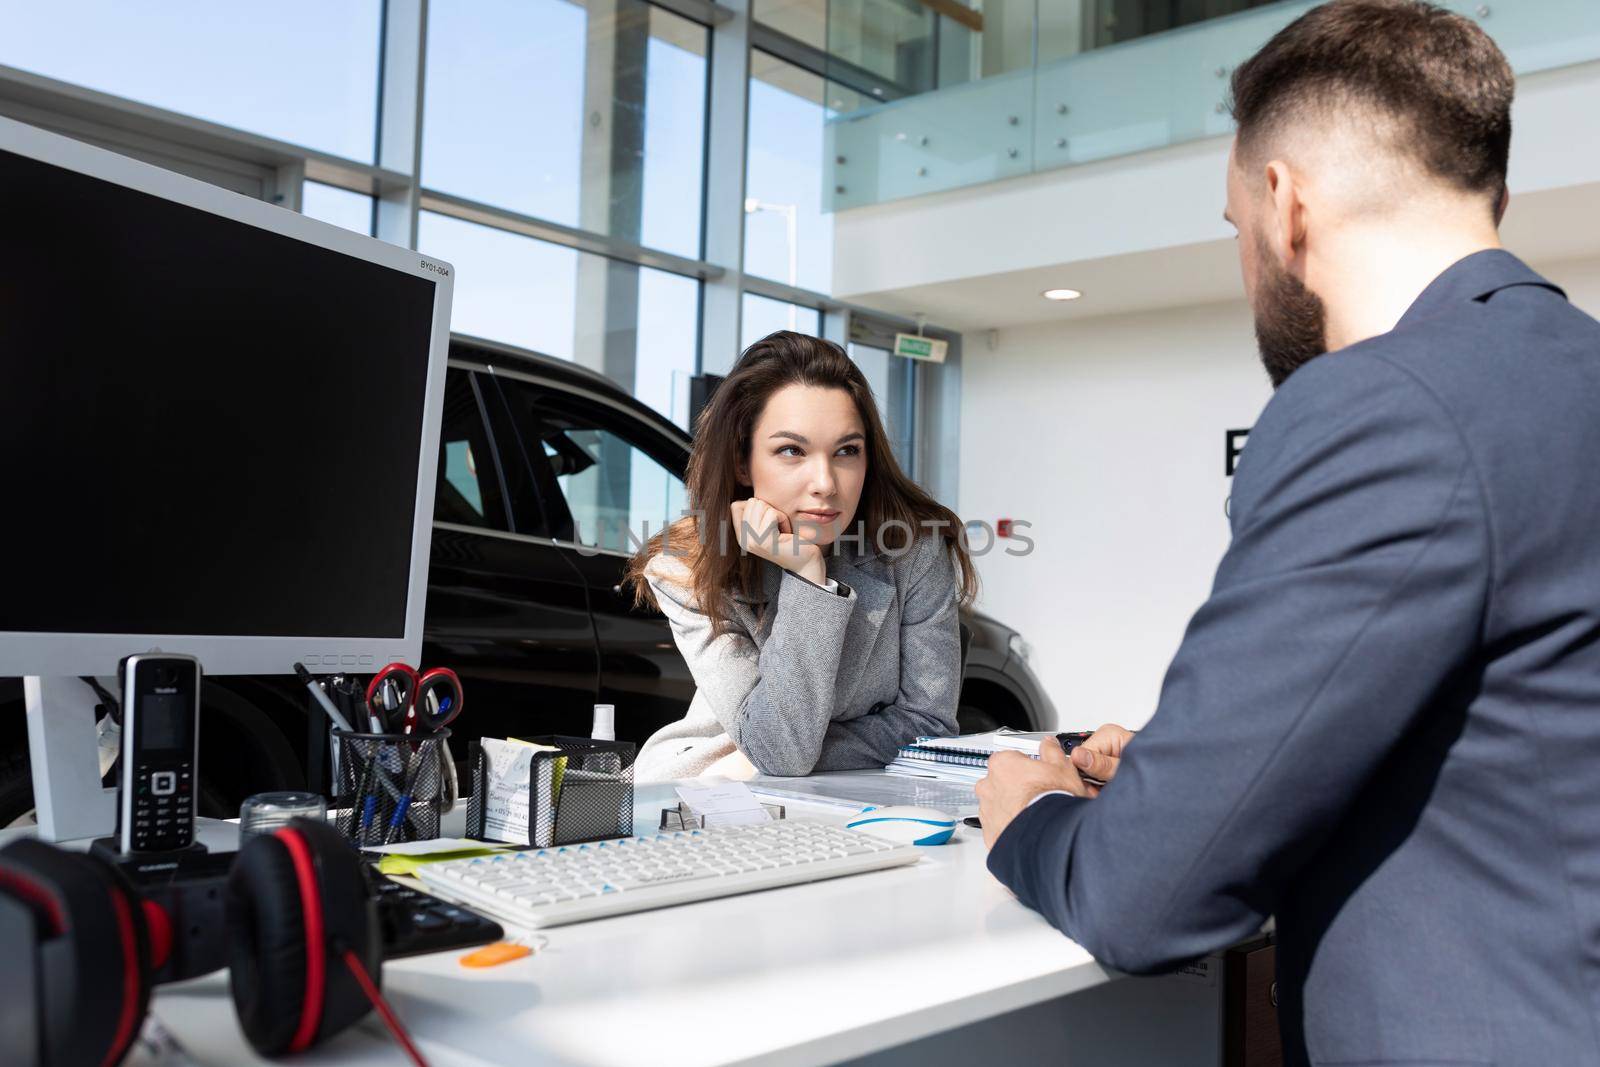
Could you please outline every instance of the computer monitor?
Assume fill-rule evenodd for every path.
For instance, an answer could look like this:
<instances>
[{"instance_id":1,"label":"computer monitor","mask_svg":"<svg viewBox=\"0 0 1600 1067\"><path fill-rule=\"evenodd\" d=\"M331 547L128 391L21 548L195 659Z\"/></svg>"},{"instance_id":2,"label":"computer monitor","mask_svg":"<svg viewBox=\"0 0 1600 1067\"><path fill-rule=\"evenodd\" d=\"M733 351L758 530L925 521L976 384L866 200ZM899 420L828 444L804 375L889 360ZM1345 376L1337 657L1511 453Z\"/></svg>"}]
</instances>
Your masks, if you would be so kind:
<instances>
[{"instance_id":1,"label":"computer monitor","mask_svg":"<svg viewBox=\"0 0 1600 1067\"><path fill-rule=\"evenodd\" d=\"M196 655L209 674L288 673L297 660L315 670L370 671L392 660L417 661L421 646L436 467L454 270L443 262L27 125L0 119L0 374L0 496L7 504L0 550L0 675L25 675L37 811L42 835L56 840L111 832L112 807L98 784L90 690L74 676L112 676L122 656L154 649Z\"/></svg>"}]
</instances>

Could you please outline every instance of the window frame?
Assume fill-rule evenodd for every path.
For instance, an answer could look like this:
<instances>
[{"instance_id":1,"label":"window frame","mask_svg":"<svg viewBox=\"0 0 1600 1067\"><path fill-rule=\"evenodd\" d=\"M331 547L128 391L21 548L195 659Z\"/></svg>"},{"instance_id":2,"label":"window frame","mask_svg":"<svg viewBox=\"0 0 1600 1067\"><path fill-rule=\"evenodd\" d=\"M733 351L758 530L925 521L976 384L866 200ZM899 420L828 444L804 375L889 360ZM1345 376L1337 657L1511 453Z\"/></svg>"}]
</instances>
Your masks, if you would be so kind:
<instances>
[{"instance_id":1,"label":"window frame","mask_svg":"<svg viewBox=\"0 0 1600 1067\"><path fill-rule=\"evenodd\" d=\"M440 492L437 487L433 522L447 524L457 529L469 528L491 534L517 532L499 448L489 419L476 372L470 365L451 361L447 364L445 396L448 404L453 384L466 387L472 402L472 411L476 414L475 426L484 445L484 456L473 456L480 464L486 461L492 467L493 475L486 485L493 492L484 494L483 524L458 522L455 518L440 517L438 507ZM437 479L441 483L447 480L445 472L447 461L445 447L449 439L445 434L446 423L442 417ZM467 438L470 447L476 442L470 434ZM486 487L480 474L480 492Z\"/></svg>"},{"instance_id":2,"label":"window frame","mask_svg":"<svg viewBox=\"0 0 1600 1067\"><path fill-rule=\"evenodd\" d=\"M685 486L687 448L639 412L601 394L532 374L496 368L493 375L508 416L517 429L517 446L539 496L544 525L539 535L559 546L588 554L603 554L626 558L632 553L585 544L562 534L571 531L574 517L537 433L535 407L550 397L577 410L581 417L593 416L596 425L652 459ZM512 392L522 392L522 397L513 397Z\"/></svg>"}]
</instances>

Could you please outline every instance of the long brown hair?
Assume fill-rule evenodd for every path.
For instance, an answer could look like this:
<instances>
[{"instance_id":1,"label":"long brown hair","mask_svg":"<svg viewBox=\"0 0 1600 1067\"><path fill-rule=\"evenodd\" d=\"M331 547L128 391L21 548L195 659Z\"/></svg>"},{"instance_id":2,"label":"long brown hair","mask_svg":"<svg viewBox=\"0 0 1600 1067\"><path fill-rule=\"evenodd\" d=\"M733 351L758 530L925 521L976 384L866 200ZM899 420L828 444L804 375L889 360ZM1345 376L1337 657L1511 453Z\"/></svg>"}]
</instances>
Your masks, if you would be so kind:
<instances>
[{"instance_id":1,"label":"long brown hair","mask_svg":"<svg viewBox=\"0 0 1600 1067\"><path fill-rule=\"evenodd\" d=\"M867 464L865 483L852 523L855 536L865 532L862 542L899 556L919 537L939 535L960 566L962 604L970 604L977 594L977 573L963 539L960 519L904 474L892 452L867 378L839 344L793 332L779 330L747 348L699 416L687 474L687 486L691 512L646 542L628 563L623 582L632 586L637 607L657 607L643 571L654 556L666 552L683 560L693 574L692 591L701 611L710 617L714 635L728 631L728 596L736 591L753 598L762 590L759 559L738 549L730 512L731 503L752 497L752 488L740 484L739 470L750 454L756 423L773 393L792 384L844 390L853 400L864 427Z\"/></svg>"}]
</instances>

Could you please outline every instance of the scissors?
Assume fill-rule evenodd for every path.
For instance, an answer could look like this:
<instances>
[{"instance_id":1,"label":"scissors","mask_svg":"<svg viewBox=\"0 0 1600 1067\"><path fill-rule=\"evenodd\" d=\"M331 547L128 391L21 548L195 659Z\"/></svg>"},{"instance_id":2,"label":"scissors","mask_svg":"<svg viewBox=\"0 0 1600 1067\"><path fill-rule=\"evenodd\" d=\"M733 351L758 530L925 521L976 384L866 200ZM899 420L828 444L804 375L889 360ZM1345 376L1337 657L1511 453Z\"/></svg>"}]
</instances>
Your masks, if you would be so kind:
<instances>
[{"instance_id":1,"label":"scissors","mask_svg":"<svg viewBox=\"0 0 1600 1067\"><path fill-rule=\"evenodd\" d=\"M406 663L395 662L385 666L373 677L366 690L366 701L376 732L383 732L381 728L410 735L440 731L458 716L464 705L464 693L458 676L449 668L435 668L420 675ZM394 768L400 772L402 781L394 812L382 837L384 845L390 843L406 819L420 765L416 761L417 742L412 741L412 756L405 756L396 749L392 754L405 765ZM368 796L362 824L363 839L374 816L376 794Z\"/></svg>"},{"instance_id":2,"label":"scissors","mask_svg":"<svg viewBox=\"0 0 1600 1067\"><path fill-rule=\"evenodd\" d=\"M383 667L372 679L366 690L367 707L376 722L392 731L407 734L438 731L454 720L464 707L464 693L458 676L450 668L434 668L421 675L407 664L396 662Z\"/></svg>"}]
</instances>

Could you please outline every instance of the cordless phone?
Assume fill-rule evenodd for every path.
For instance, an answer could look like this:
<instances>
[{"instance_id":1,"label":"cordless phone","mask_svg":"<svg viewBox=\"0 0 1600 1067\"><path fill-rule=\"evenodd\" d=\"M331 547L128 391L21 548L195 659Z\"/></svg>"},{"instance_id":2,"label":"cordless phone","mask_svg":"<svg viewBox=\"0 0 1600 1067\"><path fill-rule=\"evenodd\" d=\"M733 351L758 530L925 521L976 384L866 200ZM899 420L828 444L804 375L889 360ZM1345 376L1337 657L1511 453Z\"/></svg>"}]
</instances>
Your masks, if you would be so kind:
<instances>
[{"instance_id":1,"label":"cordless phone","mask_svg":"<svg viewBox=\"0 0 1600 1067\"><path fill-rule=\"evenodd\" d=\"M187 849L194 841L194 812L201 671L198 659L185 655L153 653L127 656L119 666L123 714L118 843L123 854Z\"/></svg>"}]
</instances>

